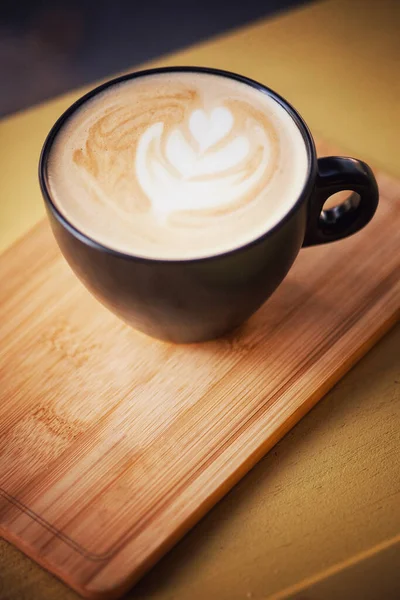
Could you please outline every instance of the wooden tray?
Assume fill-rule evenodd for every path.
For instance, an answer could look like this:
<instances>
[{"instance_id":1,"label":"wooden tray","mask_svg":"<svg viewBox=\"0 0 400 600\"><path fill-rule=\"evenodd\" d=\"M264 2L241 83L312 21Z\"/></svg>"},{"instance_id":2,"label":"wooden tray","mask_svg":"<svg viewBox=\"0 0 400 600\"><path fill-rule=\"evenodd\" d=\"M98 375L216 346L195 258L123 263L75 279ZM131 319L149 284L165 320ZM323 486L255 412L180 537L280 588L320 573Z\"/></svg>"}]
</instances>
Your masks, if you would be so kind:
<instances>
[{"instance_id":1,"label":"wooden tray","mask_svg":"<svg viewBox=\"0 0 400 600\"><path fill-rule=\"evenodd\" d=\"M375 219L364 231L347 240L302 251L286 280L256 315L236 334L214 342L180 347L150 339L124 325L93 299L70 271L59 252L45 221L0 257L0 528L2 535L86 597L118 597L136 581L249 470L398 319L400 311L400 182L378 173L382 200Z\"/></svg>"}]
</instances>

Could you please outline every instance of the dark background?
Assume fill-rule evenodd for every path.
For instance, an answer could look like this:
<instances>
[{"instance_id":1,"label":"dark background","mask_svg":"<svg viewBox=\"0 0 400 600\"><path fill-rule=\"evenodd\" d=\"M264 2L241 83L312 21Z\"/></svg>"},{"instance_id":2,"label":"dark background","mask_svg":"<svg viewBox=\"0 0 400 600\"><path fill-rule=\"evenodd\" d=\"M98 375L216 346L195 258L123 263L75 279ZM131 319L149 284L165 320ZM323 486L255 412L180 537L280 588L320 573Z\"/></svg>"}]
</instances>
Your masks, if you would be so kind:
<instances>
[{"instance_id":1,"label":"dark background","mask_svg":"<svg viewBox=\"0 0 400 600\"><path fill-rule=\"evenodd\" d=\"M145 61L249 22L305 3L305 0L113 0L0 0L0 117L9 114L56 95L139 64Z\"/></svg>"}]
</instances>

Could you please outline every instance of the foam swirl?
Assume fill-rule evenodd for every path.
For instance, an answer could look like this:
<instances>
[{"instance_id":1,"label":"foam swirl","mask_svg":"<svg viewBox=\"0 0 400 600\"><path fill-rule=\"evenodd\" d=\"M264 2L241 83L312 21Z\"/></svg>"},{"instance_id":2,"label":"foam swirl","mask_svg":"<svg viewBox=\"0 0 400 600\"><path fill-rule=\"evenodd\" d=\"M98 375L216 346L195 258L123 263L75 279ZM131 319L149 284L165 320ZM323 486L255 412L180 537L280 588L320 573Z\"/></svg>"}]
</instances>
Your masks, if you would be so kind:
<instances>
[{"instance_id":1,"label":"foam swirl","mask_svg":"<svg viewBox=\"0 0 400 600\"><path fill-rule=\"evenodd\" d=\"M195 225L197 218L230 212L250 201L267 185L276 166L278 151L276 135L266 115L244 100L218 98L215 103L206 102L195 89L183 89L171 94L158 94L156 98L143 95L135 101L143 109L134 111L128 106L115 106L90 127L84 148L75 151L73 159L83 178L99 199L126 219L134 219L137 212L153 211L157 219L169 219L174 226Z\"/></svg>"}]
</instances>

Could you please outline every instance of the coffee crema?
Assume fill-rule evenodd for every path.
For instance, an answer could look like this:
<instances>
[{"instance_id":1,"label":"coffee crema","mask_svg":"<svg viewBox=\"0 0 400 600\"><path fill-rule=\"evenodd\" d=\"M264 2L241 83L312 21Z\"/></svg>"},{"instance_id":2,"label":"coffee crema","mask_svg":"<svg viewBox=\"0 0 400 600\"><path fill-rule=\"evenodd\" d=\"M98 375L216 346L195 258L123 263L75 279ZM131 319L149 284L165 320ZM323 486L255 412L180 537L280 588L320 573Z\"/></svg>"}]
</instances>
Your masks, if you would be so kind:
<instances>
[{"instance_id":1,"label":"coffee crema","mask_svg":"<svg viewBox=\"0 0 400 600\"><path fill-rule=\"evenodd\" d=\"M301 132L291 117L275 99L252 86L224 76L197 72L169 72L146 75L112 85L87 101L63 124L52 145L47 166L48 184L54 203L69 222L92 239L112 249L136 256L172 260L202 258L232 250L254 240L277 224L289 211L300 195L307 176L307 151Z\"/></svg>"}]
</instances>

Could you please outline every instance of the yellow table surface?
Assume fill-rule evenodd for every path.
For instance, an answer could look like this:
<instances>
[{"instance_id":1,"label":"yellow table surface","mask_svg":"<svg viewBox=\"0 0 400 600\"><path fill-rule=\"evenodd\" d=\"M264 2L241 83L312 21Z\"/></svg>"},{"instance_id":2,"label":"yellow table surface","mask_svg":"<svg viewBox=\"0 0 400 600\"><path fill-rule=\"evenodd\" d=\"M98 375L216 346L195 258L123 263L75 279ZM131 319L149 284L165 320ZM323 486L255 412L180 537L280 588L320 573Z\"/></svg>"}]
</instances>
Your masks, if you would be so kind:
<instances>
[{"instance_id":1,"label":"yellow table surface","mask_svg":"<svg viewBox=\"0 0 400 600\"><path fill-rule=\"evenodd\" d=\"M400 421L400 326L396 327L339 383L179 545L148 574L128 597L159 600L226 600L278 598L393 598L393 571L400 558L400 468L399 463ZM394 0L328 0L250 25L145 65L150 66L185 64L219 67L248 75L277 90L298 108L316 136L320 135L355 156L400 177L399 142L400 1ZM76 91L0 121L0 250L6 248L45 215L37 181L37 160L44 137L59 114L84 91ZM6 543L0 541L0 598L76 599L77 595Z\"/></svg>"}]
</instances>

